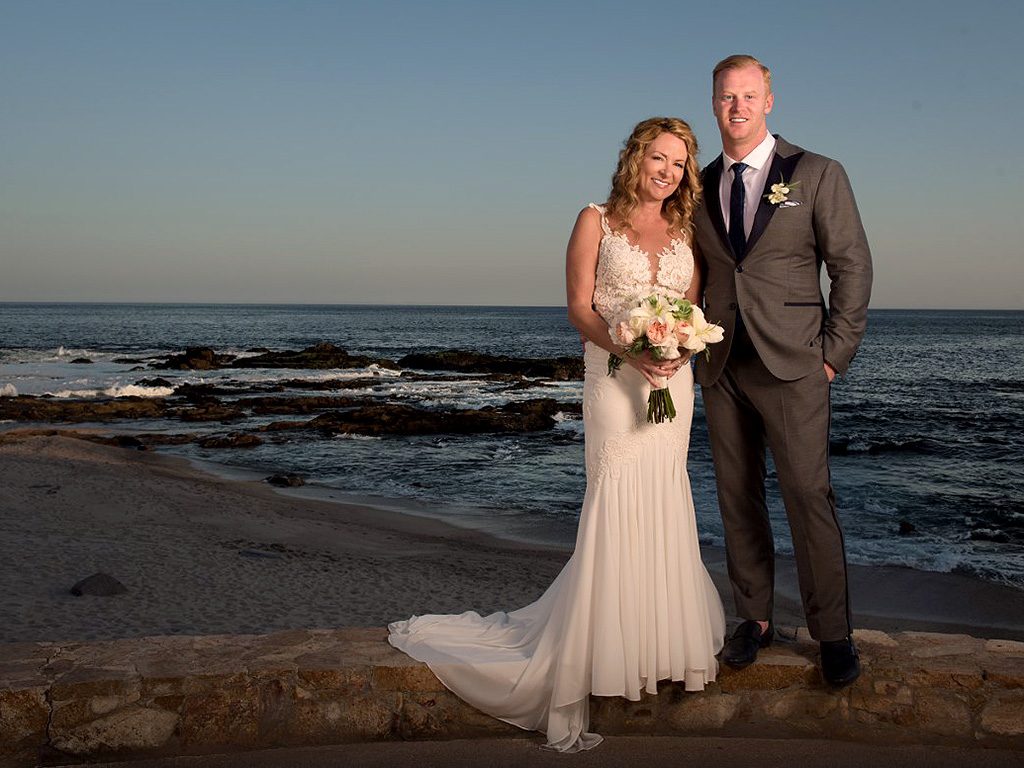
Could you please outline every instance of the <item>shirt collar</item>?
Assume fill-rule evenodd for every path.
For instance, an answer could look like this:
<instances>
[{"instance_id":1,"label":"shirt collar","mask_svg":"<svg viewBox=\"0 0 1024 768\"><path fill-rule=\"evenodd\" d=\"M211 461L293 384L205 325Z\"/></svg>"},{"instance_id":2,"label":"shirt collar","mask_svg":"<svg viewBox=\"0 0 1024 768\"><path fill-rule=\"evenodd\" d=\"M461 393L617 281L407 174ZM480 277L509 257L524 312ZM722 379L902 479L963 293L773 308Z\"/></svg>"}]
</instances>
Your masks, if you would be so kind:
<instances>
[{"instance_id":1,"label":"shirt collar","mask_svg":"<svg viewBox=\"0 0 1024 768\"><path fill-rule=\"evenodd\" d=\"M776 142L775 136L768 132L766 136L742 161L747 165L759 171L769 160L775 148ZM723 151L723 174L727 173L734 163L741 162L732 158Z\"/></svg>"}]
</instances>

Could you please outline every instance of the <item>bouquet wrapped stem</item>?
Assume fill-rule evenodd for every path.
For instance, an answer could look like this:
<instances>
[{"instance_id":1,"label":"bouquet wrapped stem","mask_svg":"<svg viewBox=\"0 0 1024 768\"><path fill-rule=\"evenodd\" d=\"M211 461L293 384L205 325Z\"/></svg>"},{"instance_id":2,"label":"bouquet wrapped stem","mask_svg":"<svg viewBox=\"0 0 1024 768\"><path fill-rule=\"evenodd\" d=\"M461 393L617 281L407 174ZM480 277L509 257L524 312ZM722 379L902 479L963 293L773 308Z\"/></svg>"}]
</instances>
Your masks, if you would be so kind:
<instances>
[{"instance_id":1,"label":"bouquet wrapped stem","mask_svg":"<svg viewBox=\"0 0 1024 768\"><path fill-rule=\"evenodd\" d=\"M651 423L661 423L666 420L672 421L676 415L676 411L668 385L667 379L659 377L663 386L659 388L653 388L648 399L647 420Z\"/></svg>"}]
</instances>

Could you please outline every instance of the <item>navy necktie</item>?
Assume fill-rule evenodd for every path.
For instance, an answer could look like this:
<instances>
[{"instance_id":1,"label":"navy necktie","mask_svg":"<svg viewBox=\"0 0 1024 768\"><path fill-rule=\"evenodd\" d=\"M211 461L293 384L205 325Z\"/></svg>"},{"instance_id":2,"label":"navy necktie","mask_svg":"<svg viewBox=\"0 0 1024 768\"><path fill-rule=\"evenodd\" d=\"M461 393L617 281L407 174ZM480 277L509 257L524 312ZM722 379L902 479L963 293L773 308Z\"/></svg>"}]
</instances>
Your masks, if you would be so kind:
<instances>
[{"instance_id":1,"label":"navy necktie","mask_svg":"<svg viewBox=\"0 0 1024 768\"><path fill-rule=\"evenodd\" d=\"M731 165L734 176L731 187L730 204L729 239L737 260L741 260L745 256L746 248L746 237L744 229L745 188L742 179L742 174L749 166L741 162Z\"/></svg>"}]
</instances>

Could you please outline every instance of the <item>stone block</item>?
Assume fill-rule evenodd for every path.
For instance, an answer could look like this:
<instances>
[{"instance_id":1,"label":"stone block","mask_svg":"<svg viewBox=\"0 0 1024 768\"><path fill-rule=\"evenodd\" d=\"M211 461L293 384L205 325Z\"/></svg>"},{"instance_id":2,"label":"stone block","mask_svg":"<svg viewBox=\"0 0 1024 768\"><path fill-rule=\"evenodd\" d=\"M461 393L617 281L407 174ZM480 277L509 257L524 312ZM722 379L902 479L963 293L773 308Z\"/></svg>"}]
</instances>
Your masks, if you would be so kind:
<instances>
[{"instance_id":1,"label":"stone block","mask_svg":"<svg viewBox=\"0 0 1024 768\"><path fill-rule=\"evenodd\" d=\"M307 699L294 701L285 720L271 724L283 730L283 736L274 739L279 743L308 744L327 744L345 741L378 740L397 736L402 700L399 693L350 697Z\"/></svg>"},{"instance_id":2,"label":"stone block","mask_svg":"<svg viewBox=\"0 0 1024 768\"><path fill-rule=\"evenodd\" d=\"M521 730L516 727L498 720L475 709L448 692L416 692L403 695L398 732L403 739L443 737L447 738L489 735L511 735Z\"/></svg>"},{"instance_id":3,"label":"stone block","mask_svg":"<svg viewBox=\"0 0 1024 768\"><path fill-rule=\"evenodd\" d=\"M884 723L900 725L910 725L914 722L913 695L905 688L898 688L891 693L878 693L866 686L858 686L850 691L848 700L850 716L858 722L865 723Z\"/></svg>"},{"instance_id":4,"label":"stone block","mask_svg":"<svg viewBox=\"0 0 1024 768\"><path fill-rule=\"evenodd\" d=\"M916 692L914 698L914 712L916 716L916 728L933 734L948 736L970 738L973 732L970 704L966 696L955 691L922 689Z\"/></svg>"},{"instance_id":5,"label":"stone block","mask_svg":"<svg viewBox=\"0 0 1024 768\"><path fill-rule=\"evenodd\" d=\"M184 746L256 746L259 729L260 711L258 689L251 680L242 676L225 676L216 678L206 677L201 683L190 679L180 707L180 718L179 735Z\"/></svg>"},{"instance_id":6,"label":"stone block","mask_svg":"<svg viewBox=\"0 0 1024 768\"><path fill-rule=\"evenodd\" d=\"M731 721L740 705L740 697L726 694L710 695L700 693L685 697L679 704L672 706L665 716L666 723L676 732L699 734L710 733L721 730Z\"/></svg>"},{"instance_id":7,"label":"stone block","mask_svg":"<svg viewBox=\"0 0 1024 768\"><path fill-rule=\"evenodd\" d=\"M361 690L369 688L372 680L373 670L371 666L343 667L300 667L296 674L299 684L312 690Z\"/></svg>"},{"instance_id":8,"label":"stone block","mask_svg":"<svg viewBox=\"0 0 1024 768\"><path fill-rule=\"evenodd\" d=\"M374 667L372 673L372 686L375 690L390 691L443 691L445 687L425 664L421 664L414 666L404 666L400 667L382 666Z\"/></svg>"},{"instance_id":9,"label":"stone block","mask_svg":"<svg viewBox=\"0 0 1024 768\"><path fill-rule=\"evenodd\" d=\"M994 735L1015 737L1024 736L1024 692L1016 691L1009 691L988 702L983 708L980 719L980 725L983 732Z\"/></svg>"},{"instance_id":10,"label":"stone block","mask_svg":"<svg viewBox=\"0 0 1024 768\"><path fill-rule=\"evenodd\" d=\"M141 699L141 681L137 678L103 678L101 670L76 670L77 674L68 675L66 679L75 679L76 682L67 683L63 678L50 688L50 698L52 706L51 728L56 731L72 732L96 720L100 716L137 704Z\"/></svg>"},{"instance_id":11,"label":"stone block","mask_svg":"<svg viewBox=\"0 0 1024 768\"><path fill-rule=\"evenodd\" d=\"M912 649L909 654L916 659L928 659L944 657L953 657L957 656L974 657L982 647L980 641L970 638L969 641L950 641L945 643L935 642Z\"/></svg>"},{"instance_id":12,"label":"stone block","mask_svg":"<svg viewBox=\"0 0 1024 768\"><path fill-rule=\"evenodd\" d=\"M106 716L82 723L72 728L51 727L51 743L53 747L67 754L78 756L94 756L115 754L121 752L155 751L167 744L174 734L178 721L177 713L153 708L133 706L121 708Z\"/></svg>"},{"instance_id":13,"label":"stone block","mask_svg":"<svg viewBox=\"0 0 1024 768\"><path fill-rule=\"evenodd\" d=\"M774 690L807 683L813 684L819 681L816 665L801 656L791 652L761 652L756 663L741 670L733 670L723 666L718 681L722 692L731 692L747 690Z\"/></svg>"},{"instance_id":14,"label":"stone block","mask_svg":"<svg viewBox=\"0 0 1024 768\"><path fill-rule=\"evenodd\" d=\"M46 731L49 718L49 707L46 700L46 688L42 686L36 687L0 688L0 758L33 755L36 749L46 741Z\"/></svg>"},{"instance_id":15,"label":"stone block","mask_svg":"<svg viewBox=\"0 0 1024 768\"><path fill-rule=\"evenodd\" d=\"M903 683L897 680L881 679L875 679L871 681L871 688L874 693L878 695L892 697L896 698L901 697L906 700L900 703L912 703L912 697L909 688Z\"/></svg>"},{"instance_id":16,"label":"stone block","mask_svg":"<svg viewBox=\"0 0 1024 768\"><path fill-rule=\"evenodd\" d=\"M762 705L761 710L768 719L794 722L807 717L817 720L825 719L834 713L838 707L842 696L830 691L821 690L795 689L780 692L778 696L767 701Z\"/></svg>"},{"instance_id":17,"label":"stone block","mask_svg":"<svg viewBox=\"0 0 1024 768\"><path fill-rule=\"evenodd\" d=\"M984 650L989 653L1010 656L1024 657L1024 642L1001 639L991 639L985 641Z\"/></svg>"},{"instance_id":18,"label":"stone block","mask_svg":"<svg viewBox=\"0 0 1024 768\"><path fill-rule=\"evenodd\" d=\"M997 655L990 655L984 663L984 678L988 684L1006 688L1024 688L1024 661L1013 657Z\"/></svg>"},{"instance_id":19,"label":"stone block","mask_svg":"<svg viewBox=\"0 0 1024 768\"><path fill-rule=\"evenodd\" d=\"M939 657L925 660L917 659L903 661L903 679L916 688L979 689L985 682L982 669L975 657Z\"/></svg>"},{"instance_id":20,"label":"stone block","mask_svg":"<svg viewBox=\"0 0 1024 768\"><path fill-rule=\"evenodd\" d=\"M887 633L881 631L864 629L858 629L853 632L854 643L858 646L890 648L899 648L899 643L892 636Z\"/></svg>"}]
</instances>

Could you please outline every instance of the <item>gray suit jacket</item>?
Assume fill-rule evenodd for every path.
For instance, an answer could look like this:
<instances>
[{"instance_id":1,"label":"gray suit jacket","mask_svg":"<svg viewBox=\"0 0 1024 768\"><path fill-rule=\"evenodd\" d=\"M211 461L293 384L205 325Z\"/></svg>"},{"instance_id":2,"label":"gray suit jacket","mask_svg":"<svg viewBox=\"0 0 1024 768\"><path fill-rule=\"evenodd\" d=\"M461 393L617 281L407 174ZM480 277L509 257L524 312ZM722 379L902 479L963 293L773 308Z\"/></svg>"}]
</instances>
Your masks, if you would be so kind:
<instances>
[{"instance_id":1,"label":"gray suit jacket","mask_svg":"<svg viewBox=\"0 0 1024 768\"><path fill-rule=\"evenodd\" d=\"M707 319L724 327L724 341L711 346L711 361L699 355L695 375L701 385L713 385L724 367L732 341L738 312L765 366L780 380L796 380L821 369L825 360L839 373L846 373L865 331L872 276L870 252L847 175L839 162L804 150L778 137L764 193L781 180L799 183L788 197L800 205L778 206L761 196L744 258L738 262L731 248L720 204L719 187L723 164L721 155L703 170L704 199L695 216L695 241L705 269L704 303ZM819 273L823 262L831 283L826 306L821 293Z\"/></svg>"}]
</instances>

